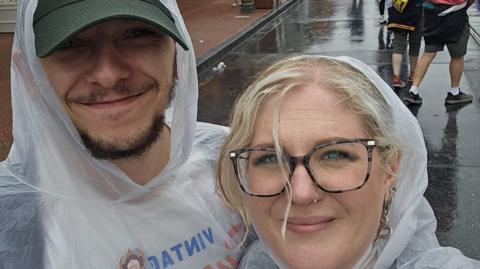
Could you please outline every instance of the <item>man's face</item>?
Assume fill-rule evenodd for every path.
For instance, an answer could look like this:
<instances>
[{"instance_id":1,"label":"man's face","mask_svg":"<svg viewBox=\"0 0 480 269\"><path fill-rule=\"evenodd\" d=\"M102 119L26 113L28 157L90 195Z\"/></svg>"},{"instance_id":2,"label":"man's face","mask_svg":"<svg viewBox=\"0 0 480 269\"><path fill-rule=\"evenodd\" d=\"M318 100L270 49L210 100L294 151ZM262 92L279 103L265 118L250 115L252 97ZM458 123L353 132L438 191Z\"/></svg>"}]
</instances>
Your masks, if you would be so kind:
<instances>
[{"instance_id":1,"label":"man's face","mask_svg":"<svg viewBox=\"0 0 480 269\"><path fill-rule=\"evenodd\" d=\"M68 42L41 61L50 83L80 134L86 146L95 157L105 159L117 159L137 156L143 153L157 139L164 124L164 111L171 101L175 74L175 43L170 37L157 28L136 20L119 19L98 24L78 34Z\"/></svg>"}]
</instances>

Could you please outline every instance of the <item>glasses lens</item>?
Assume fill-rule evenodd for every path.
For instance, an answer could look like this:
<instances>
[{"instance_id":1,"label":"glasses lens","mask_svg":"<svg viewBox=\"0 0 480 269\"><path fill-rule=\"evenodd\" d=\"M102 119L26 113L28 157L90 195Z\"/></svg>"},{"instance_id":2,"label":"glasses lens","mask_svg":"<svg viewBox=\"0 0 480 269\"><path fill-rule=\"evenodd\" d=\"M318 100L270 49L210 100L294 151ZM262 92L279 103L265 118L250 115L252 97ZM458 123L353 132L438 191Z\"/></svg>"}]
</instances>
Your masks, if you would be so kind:
<instances>
[{"instance_id":1,"label":"glasses lens","mask_svg":"<svg viewBox=\"0 0 480 269\"><path fill-rule=\"evenodd\" d=\"M309 164L311 170L317 182L324 188L331 191L347 190L357 188L363 184L367 175L369 163L368 160L368 152L365 146L360 143L351 142L347 143L335 144L320 148L314 152L310 159Z\"/></svg>"},{"instance_id":2,"label":"glasses lens","mask_svg":"<svg viewBox=\"0 0 480 269\"><path fill-rule=\"evenodd\" d=\"M286 174L288 175L288 170L285 162L279 161L274 150L258 149L241 153L237 160L237 166L240 179L242 185L247 192L251 194L264 195L269 195L276 194L282 191L285 185L285 179L282 173L282 165Z\"/></svg>"}]
</instances>

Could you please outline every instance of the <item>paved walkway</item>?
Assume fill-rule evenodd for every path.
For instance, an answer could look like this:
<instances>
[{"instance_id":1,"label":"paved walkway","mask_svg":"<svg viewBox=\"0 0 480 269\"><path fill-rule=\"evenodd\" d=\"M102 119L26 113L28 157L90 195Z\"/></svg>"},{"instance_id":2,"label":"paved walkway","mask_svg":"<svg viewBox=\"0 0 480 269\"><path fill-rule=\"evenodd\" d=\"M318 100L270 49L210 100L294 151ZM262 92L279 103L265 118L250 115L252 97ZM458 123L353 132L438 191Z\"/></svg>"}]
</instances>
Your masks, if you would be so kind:
<instances>
[{"instance_id":1,"label":"paved walkway","mask_svg":"<svg viewBox=\"0 0 480 269\"><path fill-rule=\"evenodd\" d=\"M256 9L248 14L241 13L240 7L232 7L232 0L180 0L178 4L192 40L197 58L201 57L211 49L219 45L227 39L235 35L236 33L250 25L257 20L268 13L271 9Z\"/></svg>"},{"instance_id":2,"label":"paved walkway","mask_svg":"<svg viewBox=\"0 0 480 269\"><path fill-rule=\"evenodd\" d=\"M300 54L346 55L358 58L373 67L387 82L391 82L391 50L386 50L385 45L387 36L385 28L378 25L379 16L376 1L350 0L302 0L285 13L265 26L222 59L228 66L222 73L212 71L201 80L199 115L200 120L222 124L226 124L234 100L253 79L259 70L284 57ZM433 207L438 219L437 235L442 244L459 248L468 256L480 259L480 169L480 145L478 137L480 130L480 104L478 100L480 93L480 45L470 38L468 54L465 59L465 72L461 83L462 91L475 94L475 101L471 104L459 107L447 107L443 104L449 84L448 65L449 57L447 52L440 53L432 64L420 89L424 102L423 106L411 107L411 111L416 115L423 129L429 156L428 171L430 180L426 195ZM480 20L476 6L470 9L472 26L478 27ZM407 78L407 67L405 63L402 67L402 77ZM407 88L396 91L400 97L407 92Z\"/></svg>"},{"instance_id":3,"label":"paved walkway","mask_svg":"<svg viewBox=\"0 0 480 269\"><path fill-rule=\"evenodd\" d=\"M469 8L468 12L470 19L470 25L472 30L476 36L478 42L480 43L480 1L478 0L474 3L474 5Z\"/></svg>"}]
</instances>

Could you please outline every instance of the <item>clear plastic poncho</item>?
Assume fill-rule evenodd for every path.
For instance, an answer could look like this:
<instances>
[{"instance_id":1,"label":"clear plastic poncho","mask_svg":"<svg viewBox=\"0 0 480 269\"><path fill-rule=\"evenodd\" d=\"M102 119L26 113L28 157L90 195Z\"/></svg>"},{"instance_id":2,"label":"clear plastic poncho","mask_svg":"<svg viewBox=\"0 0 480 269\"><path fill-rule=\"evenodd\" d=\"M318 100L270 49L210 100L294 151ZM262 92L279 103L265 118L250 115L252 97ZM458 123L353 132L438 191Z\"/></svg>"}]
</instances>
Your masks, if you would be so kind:
<instances>
[{"instance_id":1,"label":"clear plastic poncho","mask_svg":"<svg viewBox=\"0 0 480 269\"><path fill-rule=\"evenodd\" d=\"M395 183L396 193L392 203L388 217L393 231L388 241L381 240L375 249L378 253L378 257L372 264L374 269L399 268L404 269L443 269L462 268L466 269L480 268L480 262L466 257L457 249L449 247L441 247L435 235L436 221L434 214L428 202L423 195L427 187L428 182L427 165L427 153L421 128L417 120L410 112L387 83L371 68L361 61L348 57L337 57L334 58L349 64L362 72L380 91L390 106L395 120L395 138L402 147L402 156ZM259 240L250 245L241 262L240 268L261 269L285 268L266 245ZM371 248L369 248L354 268L360 268L369 255Z\"/></svg>"},{"instance_id":2,"label":"clear plastic poncho","mask_svg":"<svg viewBox=\"0 0 480 269\"><path fill-rule=\"evenodd\" d=\"M139 268L234 268L241 252L235 245L241 240L241 219L235 214L224 208L214 190L215 172L214 168L218 150L226 133L226 129L213 125L196 123L198 88L195 60L193 50L185 51L177 44L177 76L176 94L171 106L165 114L171 130L170 160L161 173L144 186L137 185L111 162L94 159L87 153L77 132L47 80L35 52L33 25L33 16L37 4L37 0L20 0L18 4L17 22L12 53L11 78L14 141L7 159L0 164L0 268ZM189 47L193 47L175 0L161 0L174 16L177 27Z\"/></svg>"}]
</instances>

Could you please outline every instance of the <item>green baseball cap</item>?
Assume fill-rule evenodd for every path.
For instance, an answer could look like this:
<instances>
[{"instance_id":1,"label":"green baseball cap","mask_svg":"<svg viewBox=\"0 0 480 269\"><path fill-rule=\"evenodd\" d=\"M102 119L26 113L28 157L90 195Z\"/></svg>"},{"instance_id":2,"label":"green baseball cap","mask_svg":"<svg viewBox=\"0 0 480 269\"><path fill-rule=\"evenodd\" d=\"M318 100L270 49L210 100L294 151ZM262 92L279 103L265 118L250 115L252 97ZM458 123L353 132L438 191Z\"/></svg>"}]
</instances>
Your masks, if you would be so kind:
<instances>
[{"instance_id":1,"label":"green baseball cap","mask_svg":"<svg viewBox=\"0 0 480 269\"><path fill-rule=\"evenodd\" d=\"M96 24L114 19L127 18L140 20L157 27L163 31L171 37L187 51L188 47L176 27L175 22L169 10L158 0L39 0L34 16L33 25L35 34L36 52L39 58L45 57L56 49L71 37Z\"/></svg>"}]
</instances>

